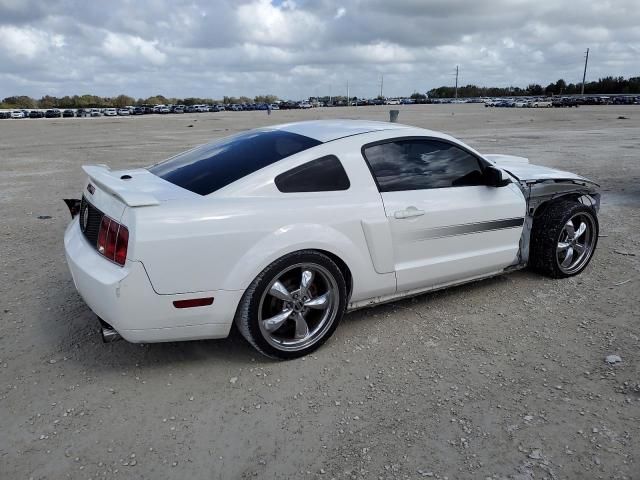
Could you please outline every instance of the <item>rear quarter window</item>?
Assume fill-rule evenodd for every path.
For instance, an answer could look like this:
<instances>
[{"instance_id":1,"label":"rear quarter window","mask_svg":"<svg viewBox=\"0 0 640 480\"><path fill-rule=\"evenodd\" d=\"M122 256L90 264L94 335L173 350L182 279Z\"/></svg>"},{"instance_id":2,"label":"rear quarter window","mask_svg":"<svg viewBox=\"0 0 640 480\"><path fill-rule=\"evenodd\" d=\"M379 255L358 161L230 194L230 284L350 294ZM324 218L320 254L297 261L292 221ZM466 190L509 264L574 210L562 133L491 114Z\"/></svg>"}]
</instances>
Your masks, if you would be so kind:
<instances>
[{"instance_id":1,"label":"rear quarter window","mask_svg":"<svg viewBox=\"0 0 640 480\"><path fill-rule=\"evenodd\" d=\"M201 195L207 195L267 166L285 158L320 144L320 141L302 135L279 130L252 130L194 148L148 168L150 172L176 185Z\"/></svg>"},{"instance_id":2,"label":"rear quarter window","mask_svg":"<svg viewBox=\"0 0 640 480\"><path fill-rule=\"evenodd\" d=\"M329 155L324 157L305 163L279 175L275 179L275 183L278 189L284 193L337 191L346 190L350 188L350 181L340 161L336 156Z\"/></svg>"}]
</instances>

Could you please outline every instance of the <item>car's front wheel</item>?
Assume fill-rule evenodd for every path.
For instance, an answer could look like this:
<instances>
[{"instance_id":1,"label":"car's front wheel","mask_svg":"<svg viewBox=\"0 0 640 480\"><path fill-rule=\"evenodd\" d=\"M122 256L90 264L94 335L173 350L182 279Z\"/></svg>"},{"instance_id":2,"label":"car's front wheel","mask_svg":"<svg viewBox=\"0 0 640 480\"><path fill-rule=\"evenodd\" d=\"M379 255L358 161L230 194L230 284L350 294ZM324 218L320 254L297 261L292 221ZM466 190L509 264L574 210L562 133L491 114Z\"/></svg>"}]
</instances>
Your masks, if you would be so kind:
<instances>
[{"instance_id":1,"label":"car's front wheel","mask_svg":"<svg viewBox=\"0 0 640 480\"><path fill-rule=\"evenodd\" d=\"M554 278L562 278L576 275L583 271L591 260L597 244L599 229L597 217L594 210L590 207L573 200L560 200L553 203L538 217L534 221L531 234L529 266L534 270Z\"/></svg>"},{"instance_id":2,"label":"car's front wheel","mask_svg":"<svg viewBox=\"0 0 640 480\"><path fill-rule=\"evenodd\" d=\"M334 261L324 254L314 251L300 251L284 256L267 267L259 274L246 291L237 310L235 321L240 331L250 344L266 356L283 359L301 357L315 350L329 338L337 327L345 311L347 291L344 275Z\"/></svg>"}]
</instances>

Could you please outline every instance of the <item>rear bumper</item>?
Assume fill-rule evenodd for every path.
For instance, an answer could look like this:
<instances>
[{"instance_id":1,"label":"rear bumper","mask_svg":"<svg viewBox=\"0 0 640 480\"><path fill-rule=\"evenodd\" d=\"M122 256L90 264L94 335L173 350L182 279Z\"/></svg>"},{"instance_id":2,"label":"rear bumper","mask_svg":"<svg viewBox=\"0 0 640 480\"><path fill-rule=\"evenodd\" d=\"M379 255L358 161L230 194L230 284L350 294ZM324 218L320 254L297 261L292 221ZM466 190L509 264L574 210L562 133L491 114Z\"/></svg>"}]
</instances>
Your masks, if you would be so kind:
<instances>
[{"instance_id":1,"label":"rear bumper","mask_svg":"<svg viewBox=\"0 0 640 480\"><path fill-rule=\"evenodd\" d=\"M219 290L184 294L160 295L154 292L142 262L127 260L124 267L113 264L100 255L89 244L80 231L78 220L74 219L66 229L64 240L66 258L76 289L92 311L112 326L127 341L138 343L204 339L209 338L223 338L228 335L236 309L243 292ZM173 301L214 296L213 305L192 308L176 309Z\"/></svg>"}]
</instances>

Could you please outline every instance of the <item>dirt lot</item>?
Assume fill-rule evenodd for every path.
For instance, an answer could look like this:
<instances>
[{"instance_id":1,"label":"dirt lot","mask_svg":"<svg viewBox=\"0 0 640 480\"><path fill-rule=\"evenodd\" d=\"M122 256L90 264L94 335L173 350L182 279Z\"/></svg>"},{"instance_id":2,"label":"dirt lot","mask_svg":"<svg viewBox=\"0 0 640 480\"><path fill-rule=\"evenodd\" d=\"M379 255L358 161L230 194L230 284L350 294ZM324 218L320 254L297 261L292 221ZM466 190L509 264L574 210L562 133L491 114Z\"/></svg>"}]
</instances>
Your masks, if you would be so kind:
<instances>
[{"instance_id":1,"label":"dirt lot","mask_svg":"<svg viewBox=\"0 0 640 480\"><path fill-rule=\"evenodd\" d=\"M582 107L578 109L487 109L479 105L401 106L400 122L446 131L486 153L510 153L529 157L532 162L571 170L601 182L604 191L599 245L593 262L582 275L557 282L526 271L349 314L330 342L310 357L281 364L258 356L235 331L227 340L145 345L101 343L95 318L75 291L63 257L62 235L69 218L61 197L78 197L83 181L81 164L106 163L113 167L144 166L209 139L256 126L305 119L336 117L387 120L389 106L281 112L236 112L119 118L0 121L0 427L0 479L127 478L324 478L328 479L447 478L640 478L640 107ZM603 360L609 353L621 356L622 363L609 367Z\"/></svg>"}]
</instances>

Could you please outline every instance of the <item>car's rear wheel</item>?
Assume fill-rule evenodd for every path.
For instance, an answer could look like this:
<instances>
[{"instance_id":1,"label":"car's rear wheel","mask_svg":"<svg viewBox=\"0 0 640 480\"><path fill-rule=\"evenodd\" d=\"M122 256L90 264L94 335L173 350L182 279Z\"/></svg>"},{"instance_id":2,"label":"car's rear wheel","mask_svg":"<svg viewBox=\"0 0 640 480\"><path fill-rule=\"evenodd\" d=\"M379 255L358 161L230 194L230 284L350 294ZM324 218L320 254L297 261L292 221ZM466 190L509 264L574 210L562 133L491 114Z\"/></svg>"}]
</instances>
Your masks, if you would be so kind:
<instances>
[{"instance_id":1,"label":"car's rear wheel","mask_svg":"<svg viewBox=\"0 0 640 480\"><path fill-rule=\"evenodd\" d=\"M535 270L553 278L562 278L576 275L583 271L591 260L597 244L599 229L597 217L594 210L590 207L573 200L562 200L552 203L534 222L531 235L531 243L529 265Z\"/></svg>"},{"instance_id":2,"label":"car's rear wheel","mask_svg":"<svg viewBox=\"0 0 640 480\"><path fill-rule=\"evenodd\" d=\"M315 350L329 338L337 327L344 313L346 304L346 285L344 277L338 266L327 255L314 251L300 251L285 256L265 268L252 283L244 294L237 311L235 321L242 335L259 351L269 357L287 359L303 356Z\"/></svg>"}]
</instances>

